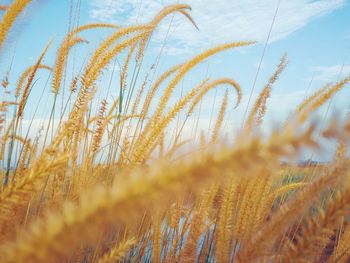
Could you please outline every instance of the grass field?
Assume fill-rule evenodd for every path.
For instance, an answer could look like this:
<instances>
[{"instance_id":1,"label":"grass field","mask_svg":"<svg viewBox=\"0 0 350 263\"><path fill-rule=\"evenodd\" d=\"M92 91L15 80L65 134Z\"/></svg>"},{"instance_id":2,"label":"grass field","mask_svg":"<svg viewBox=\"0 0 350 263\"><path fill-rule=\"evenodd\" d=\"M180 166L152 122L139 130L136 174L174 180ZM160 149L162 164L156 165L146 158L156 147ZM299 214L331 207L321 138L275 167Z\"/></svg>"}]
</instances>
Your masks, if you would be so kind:
<instances>
[{"instance_id":1,"label":"grass field","mask_svg":"<svg viewBox=\"0 0 350 263\"><path fill-rule=\"evenodd\" d=\"M254 41L225 43L195 55L191 59L162 72L155 82L146 82L138 73L143 66L142 60L149 47L152 34L164 18L175 13L185 16L195 27L188 4L176 4L163 9L149 23L122 27L106 23L86 24L73 29L64 38L56 51L56 61L52 66L44 63L47 51L53 49L50 40L32 64L15 81L9 82L8 76L3 76L0 106L0 173L2 184L0 195L0 262L238 262L350 262L350 239L349 216L350 192L347 148L350 132L350 120L339 122L335 119L327 124L310 121L309 117L348 84L350 76L321 88L301 103L281 127L263 136L260 128L265 116L267 103L273 86L287 65L288 59L284 54L249 111L244 124L228 143L220 139L227 108L239 106L243 94L238 82L230 78L205 78L175 102L173 98L185 76L200 63L218 53L253 45ZM213 118L213 128L210 133L198 132L194 135L200 142L190 150L184 150L189 142L181 139L181 133L186 125L194 125L196 120L190 119L208 92L223 85L227 90ZM54 98L49 108L50 117L31 137L24 123L24 115L37 106L27 102L39 73L49 76L50 91L45 95ZM111 32L88 57L77 76L68 77L67 66L71 52L87 39L82 37L86 31L107 29ZM122 60L118 96L111 102L108 97L96 103L96 90L108 88L100 86L98 81L105 70L117 56ZM2 18L0 26L0 52L7 53L5 41L18 16L25 11L31 0L14 0L9 6L1 6ZM329 141L338 144L336 153L329 162L301 167L295 164L306 150L317 152L327 151L320 143ZM62 108L59 98L63 88L67 94ZM231 92L236 100L228 99Z\"/></svg>"}]
</instances>

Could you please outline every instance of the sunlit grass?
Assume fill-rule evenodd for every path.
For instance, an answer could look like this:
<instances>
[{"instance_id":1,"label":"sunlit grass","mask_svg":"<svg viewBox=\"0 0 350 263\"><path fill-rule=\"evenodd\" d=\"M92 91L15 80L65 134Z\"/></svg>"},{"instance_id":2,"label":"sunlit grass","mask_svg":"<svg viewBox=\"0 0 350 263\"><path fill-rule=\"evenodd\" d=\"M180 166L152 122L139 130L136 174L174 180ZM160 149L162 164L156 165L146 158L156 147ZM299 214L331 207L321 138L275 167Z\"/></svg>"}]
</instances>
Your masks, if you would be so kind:
<instances>
[{"instance_id":1,"label":"sunlit grass","mask_svg":"<svg viewBox=\"0 0 350 263\"><path fill-rule=\"evenodd\" d=\"M350 130L349 119L343 123L332 122L324 125L308 121L312 113L329 100L350 81L349 77L320 89L300 104L281 129L274 129L264 137L260 131L273 85L287 65L287 55L283 56L252 108L241 130L232 136L229 142L222 141L220 136L227 107L237 107L241 102L242 90L238 82L228 77L215 79L205 78L172 104L172 98L180 83L194 67L217 53L255 44L252 42L232 42L211 48L164 72L157 80L149 81L140 74L152 34L164 18L174 13L184 15L196 28L188 5L177 4L164 9L148 24L121 27L109 24L87 24L74 29L64 39L58 49L54 65L44 65L46 51L52 48L50 40L34 63L18 79L17 86L10 85L5 75L2 85L8 96L0 102L0 126L1 136L0 153L2 186L0 196L0 262L299 262L348 262L350 233L348 223L350 196L347 147ZM183 148L189 141L181 141L181 133L186 125L194 126L196 121L190 118L207 93L220 86L227 88L209 134L196 132L195 137L200 137L200 143L191 145L192 149L184 152ZM49 117L38 130L35 137L31 137L23 124L29 106L28 101L39 70L50 75L52 104L48 109ZM111 35L100 43L81 68L79 75L67 78L68 57L75 46L86 41L79 35L85 30L108 30ZM96 90L109 88L98 84L103 72L116 57L122 59L117 98L104 97L96 108ZM332 161L322 164L306 163L303 168L295 164L301 157L304 150L323 152L322 142L335 141L340 145ZM3 43L16 18L30 1L16 0L9 6L0 8L4 13L0 27L0 52L6 52ZM59 108L58 97L62 89L68 89L68 95ZM234 101L227 98L232 93L236 96Z\"/></svg>"}]
</instances>

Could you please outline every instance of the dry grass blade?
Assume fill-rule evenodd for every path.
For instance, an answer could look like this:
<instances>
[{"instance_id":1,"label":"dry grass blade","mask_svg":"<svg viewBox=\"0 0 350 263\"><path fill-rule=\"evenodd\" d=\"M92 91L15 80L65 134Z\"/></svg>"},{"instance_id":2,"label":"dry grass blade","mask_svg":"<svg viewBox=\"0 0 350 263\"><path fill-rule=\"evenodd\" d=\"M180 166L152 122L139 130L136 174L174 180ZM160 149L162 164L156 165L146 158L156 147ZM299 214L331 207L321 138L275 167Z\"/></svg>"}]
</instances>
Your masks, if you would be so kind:
<instances>
[{"instance_id":1,"label":"dry grass blade","mask_svg":"<svg viewBox=\"0 0 350 263\"><path fill-rule=\"evenodd\" d=\"M135 246L136 241L135 237L130 239L125 240L127 241L123 241L110 251L109 253L105 255L100 259L99 259L98 263L114 263L112 262L120 261L123 257L134 244Z\"/></svg>"},{"instance_id":2,"label":"dry grass blade","mask_svg":"<svg viewBox=\"0 0 350 263\"><path fill-rule=\"evenodd\" d=\"M214 81L210 83L205 86L194 100L189 108L187 115L191 115L193 111L198 104L203 98L207 93L207 92L216 87L220 85L229 85L233 87L231 88L234 88L237 94L237 102L235 106L235 108L239 106L242 96L242 94L240 86L237 82L231 79L227 78L223 78Z\"/></svg>"},{"instance_id":3,"label":"dry grass blade","mask_svg":"<svg viewBox=\"0 0 350 263\"><path fill-rule=\"evenodd\" d=\"M258 126L260 124L265 114L266 110L266 103L268 98L270 97L272 85L276 82L278 78L285 68L287 64L287 55L285 54L281 59L279 64L274 74L272 75L267 84L262 91L259 96L254 105L248 118L247 125L249 127L251 127L255 122Z\"/></svg>"},{"instance_id":4,"label":"dry grass blade","mask_svg":"<svg viewBox=\"0 0 350 263\"><path fill-rule=\"evenodd\" d=\"M217 119L213 132L211 140L211 143L217 143L219 135L220 129L222 125L224 118L225 112L226 112L228 96L228 91L226 91L224 97Z\"/></svg>"},{"instance_id":5,"label":"dry grass blade","mask_svg":"<svg viewBox=\"0 0 350 263\"><path fill-rule=\"evenodd\" d=\"M0 50L2 47L3 43L5 40L8 32L12 26L18 16L31 1L32 0L15 0L10 6L6 8L6 13L3 15L2 20L0 24Z\"/></svg>"},{"instance_id":6,"label":"dry grass blade","mask_svg":"<svg viewBox=\"0 0 350 263\"><path fill-rule=\"evenodd\" d=\"M21 99L19 103L17 114L17 117L18 119L22 117L23 115L24 108L26 104L29 94L30 89L37 71L51 43L52 42L49 42L44 49L39 57L39 58L31 71L30 76L29 74L28 79L25 87L24 87Z\"/></svg>"},{"instance_id":7,"label":"dry grass blade","mask_svg":"<svg viewBox=\"0 0 350 263\"><path fill-rule=\"evenodd\" d=\"M350 82L350 75L332 86L326 90L317 97L312 101L309 104L305 110L300 113L298 117L300 122L304 122L310 114L319 108L331 98L339 91Z\"/></svg>"},{"instance_id":8,"label":"dry grass blade","mask_svg":"<svg viewBox=\"0 0 350 263\"><path fill-rule=\"evenodd\" d=\"M17 98L19 97L23 86L26 79L32 74L34 70L41 69L45 69L49 71L52 71L52 68L46 65L40 65L34 64L36 65L31 66L24 71L20 78L18 82L17 87L15 91L15 97Z\"/></svg>"},{"instance_id":9,"label":"dry grass blade","mask_svg":"<svg viewBox=\"0 0 350 263\"><path fill-rule=\"evenodd\" d=\"M76 45L82 43L87 43L87 41L81 38L68 38L63 42L58 51L58 52L55 65L53 71L52 91L54 94L58 94L61 85L61 81L64 70L68 57L69 51Z\"/></svg>"}]
</instances>

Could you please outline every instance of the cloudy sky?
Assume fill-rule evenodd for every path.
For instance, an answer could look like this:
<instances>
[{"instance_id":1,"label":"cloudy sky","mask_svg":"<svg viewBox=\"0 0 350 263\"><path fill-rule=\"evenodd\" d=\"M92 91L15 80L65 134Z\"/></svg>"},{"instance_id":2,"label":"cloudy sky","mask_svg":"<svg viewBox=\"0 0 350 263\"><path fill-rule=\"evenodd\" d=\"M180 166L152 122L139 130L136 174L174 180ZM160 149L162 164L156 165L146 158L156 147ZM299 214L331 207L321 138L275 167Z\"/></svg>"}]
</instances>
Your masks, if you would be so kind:
<instances>
[{"instance_id":1,"label":"cloudy sky","mask_svg":"<svg viewBox=\"0 0 350 263\"><path fill-rule=\"evenodd\" d=\"M13 59L10 77L15 84L17 74L34 62L49 39L53 39L54 44L44 61L48 64L53 64L55 57L55 48L67 32L71 13L79 13L78 20L72 21L77 24L92 22L106 22L120 25L135 24L149 21L164 6L180 2L189 4L192 8L191 14L198 26L198 31L181 14L171 16L162 23L154 36L152 42L147 51L146 64L152 65L161 51L161 58L156 75L175 64L180 63L203 50L217 44L243 40L254 40L258 43L251 47L225 52L213 57L191 72L181 85L191 87L205 76L214 78L225 76L234 78L241 84L244 98L240 107L227 116L232 123L239 123L248 102L249 95L253 90L253 100L272 73L281 56L287 51L289 59L288 67L274 89L268 104L268 115L271 120L278 121L286 117L303 98L329 81L334 81L350 73L350 0L189 0L185 1L167 0L62 0L37 0L16 25L6 46L8 52L1 55L0 69L2 73L7 71L10 63ZM77 65L110 31L94 32L84 35L91 43L78 49L74 54ZM225 88L208 95L202 106L203 121L209 118L213 103L219 103ZM340 114L347 112L350 91L343 90L331 104L331 109ZM31 105L36 105L41 95L46 80L43 76L31 96ZM51 95L48 89L40 103L44 109L46 103L51 104ZM47 111L41 109L36 117L42 119L48 118ZM69 65L68 70L77 71L79 66ZM100 90L100 99L107 95ZM102 87L106 80L101 79L99 83ZM180 96L180 90L174 96Z\"/></svg>"},{"instance_id":2,"label":"cloudy sky","mask_svg":"<svg viewBox=\"0 0 350 263\"><path fill-rule=\"evenodd\" d=\"M291 1L281 0L279 5L277 0L204 0L183 1L182 3L188 3L193 9L191 14L200 29L199 31L193 30L193 26L177 16L173 21L172 40L177 43L172 47L178 50L179 53L188 52L195 49L230 41L234 39L254 39L255 41L264 42L277 8L278 10L275 23L271 37L271 42L278 41L291 35L292 33L301 29L314 20L331 13L344 7L346 0L321 0L317 1L297 0ZM169 0L160 1L154 0L110 0L104 1L92 0L90 5L91 7L89 14L92 19L102 21L112 21L119 24L145 22L152 18L156 10L160 10L164 6L178 2ZM158 39L167 32L168 24L163 23L159 31Z\"/></svg>"}]
</instances>

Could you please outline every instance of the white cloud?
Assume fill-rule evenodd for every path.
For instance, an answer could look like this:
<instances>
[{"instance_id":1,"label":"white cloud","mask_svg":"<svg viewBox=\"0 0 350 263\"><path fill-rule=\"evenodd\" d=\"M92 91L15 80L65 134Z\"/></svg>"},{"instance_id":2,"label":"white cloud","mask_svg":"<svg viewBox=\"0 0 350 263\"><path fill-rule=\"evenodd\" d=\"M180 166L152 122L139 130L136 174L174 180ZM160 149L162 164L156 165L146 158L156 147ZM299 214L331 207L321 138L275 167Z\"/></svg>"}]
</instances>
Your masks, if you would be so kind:
<instances>
[{"instance_id":1,"label":"white cloud","mask_svg":"<svg viewBox=\"0 0 350 263\"><path fill-rule=\"evenodd\" d=\"M340 78L350 74L350 65L344 65L338 64L340 65L324 66L317 66L312 68L313 73L314 71L314 75L313 79L316 80L327 82L336 81Z\"/></svg>"},{"instance_id":2,"label":"white cloud","mask_svg":"<svg viewBox=\"0 0 350 263\"><path fill-rule=\"evenodd\" d=\"M199 31L193 28L192 24L186 21L184 17L177 14L172 22L172 30L170 30L171 40L169 52L173 54L178 54L178 49L190 51L194 49L201 48L220 43L238 40L255 40L261 42L265 41L277 4L277 0L214 0L185 0L180 2L189 3L193 9L191 14L201 30ZM312 20L316 18L327 14L343 6L346 0L294 0L292 1L282 1L278 13L271 37L271 41L276 41L286 37L304 26ZM179 2L175 0L91 0L90 18L94 20L114 22L120 24L125 24L149 21L161 8L167 5ZM169 23L161 23L159 33L154 37L159 41L163 40L168 29Z\"/></svg>"}]
</instances>

